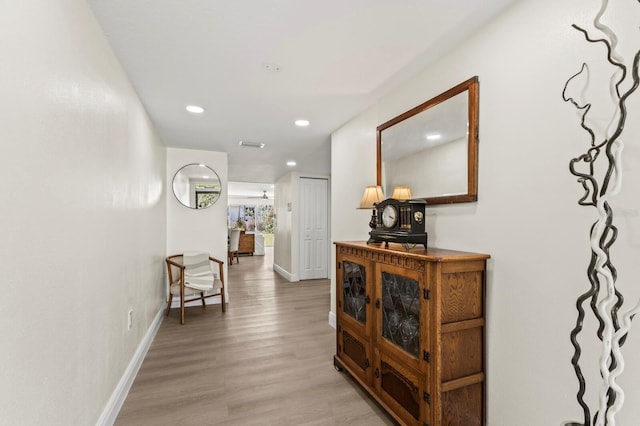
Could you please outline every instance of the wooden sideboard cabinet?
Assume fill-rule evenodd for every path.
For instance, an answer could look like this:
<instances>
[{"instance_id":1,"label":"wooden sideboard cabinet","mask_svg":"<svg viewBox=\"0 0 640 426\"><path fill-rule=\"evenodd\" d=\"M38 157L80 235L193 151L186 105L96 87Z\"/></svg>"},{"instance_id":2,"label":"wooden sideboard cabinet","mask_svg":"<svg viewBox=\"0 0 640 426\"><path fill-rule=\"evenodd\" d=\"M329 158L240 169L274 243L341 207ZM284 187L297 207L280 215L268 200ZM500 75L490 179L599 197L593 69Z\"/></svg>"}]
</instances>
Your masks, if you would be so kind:
<instances>
[{"instance_id":1,"label":"wooden sideboard cabinet","mask_svg":"<svg viewBox=\"0 0 640 426\"><path fill-rule=\"evenodd\" d=\"M378 403L402 425L429 426L482 426L485 420L485 275L487 255L432 248L425 249L421 246L406 250L399 244L389 244L389 248L358 242L336 242L336 280L337 353L334 358L335 368L349 372Z\"/></svg>"},{"instance_id":2,"label":"wooden sideboard cabinet","mask_svg":"<svg viewBox=\"0 0 640 426\"><path fill-rule=\"evenodd\" d=\"M253 255L255 248L255 235L246 233L241 231L238 248L238 254L249 254Z\"/></svg>"}]
</instances>

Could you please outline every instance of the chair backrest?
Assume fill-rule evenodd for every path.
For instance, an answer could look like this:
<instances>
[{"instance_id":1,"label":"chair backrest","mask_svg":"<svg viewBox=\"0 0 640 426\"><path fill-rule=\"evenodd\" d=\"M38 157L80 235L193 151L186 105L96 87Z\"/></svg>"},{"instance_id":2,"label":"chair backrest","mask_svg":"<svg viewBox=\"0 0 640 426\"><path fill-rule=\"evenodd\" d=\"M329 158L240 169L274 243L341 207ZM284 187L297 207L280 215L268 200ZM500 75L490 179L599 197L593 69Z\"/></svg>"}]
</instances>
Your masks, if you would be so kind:
<instances>
[{"instance_id":1,"label":"chair backrest","mask_svg":"<svg viewBox=\"0 0 640 426\"><path fill-rule=\"evenodd\" d=\"M208 275L212 274L212 270L210 264L209 257L209 253L187 252L183 253L183 263L185 267L185 274L193 276Z\"/></svg>"},{"instance_id":2,"label":"chair backrest","mask_svg":"<svg viewBox=\"0 0 640 426\"><path fill-rule=\"evenodd\" d=\"M239 248L240 230L241 229L233 229L230 231L229 244L229 249L227 249L231 252L237 252Z\"/></svg>"}]
</instances>

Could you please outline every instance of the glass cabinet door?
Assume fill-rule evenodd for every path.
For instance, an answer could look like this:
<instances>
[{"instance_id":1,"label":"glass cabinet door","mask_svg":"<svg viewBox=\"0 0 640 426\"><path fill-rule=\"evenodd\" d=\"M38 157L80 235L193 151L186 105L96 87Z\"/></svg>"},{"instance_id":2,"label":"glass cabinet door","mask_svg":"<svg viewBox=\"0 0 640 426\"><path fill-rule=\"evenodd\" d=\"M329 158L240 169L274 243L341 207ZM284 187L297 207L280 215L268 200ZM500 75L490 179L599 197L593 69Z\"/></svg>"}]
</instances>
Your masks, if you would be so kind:
<instances>
[{"instance_id":1,"label":"glass cabinet door","mask_svg":"<svg viewBox=\"0 0 640 426\"><path fill-rule=\"evenodd\" d=\"M376 344L375 359L374 382L381 398L387 405L391 406L407 425L423 425L423 419L429 418L429 392L426 385L429 373L429 369L425 357L428 352L428 305L422 289L425 285L424 272L389 264L376 264L375 271L376 308L375 313L376 320L375 337Z\"/></svg>"},{"instance_id":2,"label":"glass cabinet door","mask_svg":"<svg viewBox=\"0 0 640 426\"><path fill-rule=\"evenodd\" d=\"M343 261L343 281L342 285L343 295L343 313L349 316L364 326L367 320L366 303L367 305L366 282L366 271L364 266L350 261Z\"/></svg>"},{"instance_id":3,"label":"glass cabinet door","mask_svg":"<svg viewBox=\"0 0 640 426\"><path fill-rule=\"evenodd\" d=\"M419 284L417 280L404 276L385 271L381 271L381 287L382 305L381 309L382 337L413 357L418 358L420 350L420 295Z\"/></svg>"},{"instance_id":4,"label":"glass cabinet door","mask_svg":"<svg viewBox=\"0 0 640 426\"><path fill-rule=\"evenodd\" d=\"M369 262L356 256L352 256L340 254L337 259L338 266L337 281L337 354L343 364L357 377L364 383L372 383L372 355L371 350L372 306L369 295L373 290L373 282L367 283L367 279L371 280L373 275L369 276Z\"/></svg>"}]
</instances>

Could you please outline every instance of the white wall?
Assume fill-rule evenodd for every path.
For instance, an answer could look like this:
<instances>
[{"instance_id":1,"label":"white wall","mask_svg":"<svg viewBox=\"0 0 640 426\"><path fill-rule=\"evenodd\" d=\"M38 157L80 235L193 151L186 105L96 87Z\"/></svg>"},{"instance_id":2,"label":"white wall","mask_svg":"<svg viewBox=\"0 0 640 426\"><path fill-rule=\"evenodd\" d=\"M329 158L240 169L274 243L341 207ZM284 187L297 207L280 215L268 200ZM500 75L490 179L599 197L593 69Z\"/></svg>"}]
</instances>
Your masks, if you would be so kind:
<instances>
[{"instance_id":1,"label":"white wall","mask_svg":"<svg viewBox=\"0 0 640 426\"><path fill-rule=\"evenodd\" d=\"M166 198L167 214L167 223L166 232L167 238L166 255L178 254L187 251L199 251L208 252L212 256L224 261L224 273L227 278L227 197L228 168L227 153L208 151L171 148L167 148L167 175L166 184L168 189ZM193 209L183 206L177 199L172 191L172 178L181 167L194 163L205 164L216 172L221 181L222 190L219 199L210 207L206 209ZM208 304L214 301L219 303L218 297L207 299ZM228 278L225 282L227 293L230 284Z\"/></svg>"},{"instance_id":2,"label":"white wall","mask_svg":"<svg viewBox=\"0 0 640 426\"><path fill-rule=\"evenodd\" d=\"M469 204L429 207L427 225L431 246L489 253L487 305L488 319L487 371L488 425L558 425L564 420L580 420L582 413L575 398L577 383L570 362L573 350L568 337L577 317L576 298L590 287L585 272L590 259L588 243L589 227L598 218L594 209L577 205L583 190L568 170L569 160L588 150L589 141L572 106L562 101L561 92L566 79L579 70L583 60L592 64L591 84L596 84L605 69L602 45L589 45L580 33L570 28L572 22L586 26L599 8L599 1L522 0L445 57L396 89L332 135L332 240L367 239L369 212L355 209L365 186L375 183L375 126L477 74L480 82L479 202ZM621 232L612 251L619 275L618 287L625 295L627 309L640 299L640 288L635 279L639 274L640 236L638 202L640 155L640 95L638 91L630 103L625 140L623 193L612 203ZM618 416L619 425L637 424L640 415L640 337L634 329L623 349L628 365L620 381L627 393L625 406ZM599 386L597 364L600 346L594 337L594 320L588 319L580 340L584 350L582 366L588 380L588 400L593 407ZM628 25L626 36L621 37L622 48L637 47L638 5L627 1L624 12L605 15L610 26ZM606 95L606 81L596 99L595 113L602 114L600 106L612 106Z\"/></svg>"},{"instance_id":3,"label":"white wall","mask_svg":"<svg viewBox=\"0 0 640 426\"><path fill-rule=\"evenodd\" d=\"M376 185L376 128L381 122L377 114L377 107L374 106L360 115L332 134L331 185L331 223L331 241L345 241L368 240L369 224L372 214L372 210L358 208L366 187ZM331 313L336 313L335 288L335 246L332 244L330 260L330 275L332 279L331 298Z\"/></svg>"},{"instance_id":4,"label":"white wall","mask_svg":"<svg viewBox=\"0 0 640 426\"><path fill-rule=\"evenodd\" d=\"M0 3L0 139L2 147L0 157L0 250L3 290L0 300L2 348L0 355L0 425L84 425L95 424L163 302L163 260L165 249L165 150L127 78L84 0L26 0ZM127 331L127 310L133 309L133 328Z\"/></svg>"},{"instance_id":5,"label":"white wall","mask_svg":"<svg viewBox=\"0 0 640 426\"><path fill-rule=\"evenodd\" d=\"M299 282L299 259L300 235L299 224L300 210L299 202L300 178L314 178L327 179L331 186L331 182L328 175L291 172L277 180L275 186L274 195L276 218L276 228L274 234L275 241L274 250L274 270L292 282ZM331 203L328 208L331 209ZM329 219L329 228L331 224Z\"/></svg>"},{"instance_id":6,"label":"white wall","mask_svg":"<svg viewBox=\"0 0 640 426\"><path fill-rule=\"evenodd\" d=\"M297 198L295 180L293 173L289 173L277 180L274 190L274 206L276 217L276 227L274 233L276 243L274 246L274 269L279 273L290 280L293 272L292 253L292 248L295 244L292 240L294 231L293 226L294 213L293 212L294 198Z\"/></svg>"}]
</instances>

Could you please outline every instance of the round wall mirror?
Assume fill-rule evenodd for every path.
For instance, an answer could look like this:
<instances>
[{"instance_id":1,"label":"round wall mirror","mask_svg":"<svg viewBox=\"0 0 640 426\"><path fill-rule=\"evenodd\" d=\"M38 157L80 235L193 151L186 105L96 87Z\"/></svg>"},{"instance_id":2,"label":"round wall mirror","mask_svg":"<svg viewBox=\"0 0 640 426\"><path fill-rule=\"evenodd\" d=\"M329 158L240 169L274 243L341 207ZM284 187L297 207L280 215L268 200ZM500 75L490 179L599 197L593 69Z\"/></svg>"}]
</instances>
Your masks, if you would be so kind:
<instances>
[{"instance_id":1,"label":"round wall mirror","mask_svg":"<svg viewBox=\"0 0 640 426\"><path fill-rule=\"evenodd\" d=\"M203 164L195 164L186 165L177 171L173 179L173 190L174 194L180 203L187 207L194 209L204 209L210 207L217 201L220 196L221 190L221 182L219 177L214 170Z\"/></svg>"}]
</instances>

